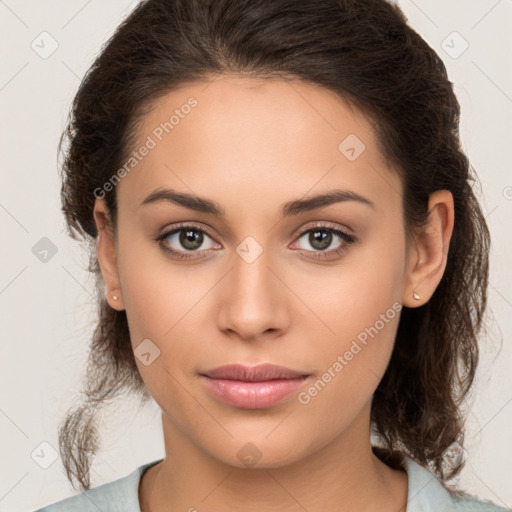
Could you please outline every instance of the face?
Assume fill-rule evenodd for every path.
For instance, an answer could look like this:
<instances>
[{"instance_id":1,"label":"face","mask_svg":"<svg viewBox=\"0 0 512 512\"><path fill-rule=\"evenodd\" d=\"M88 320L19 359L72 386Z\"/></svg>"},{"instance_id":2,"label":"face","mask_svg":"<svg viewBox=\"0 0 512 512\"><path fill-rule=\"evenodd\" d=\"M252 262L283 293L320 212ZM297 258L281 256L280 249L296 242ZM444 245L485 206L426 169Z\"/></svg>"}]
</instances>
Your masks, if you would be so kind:
<instances>
[{"instance_id":1,"label":"face","mask_svg":"<svg viewBox=\"0 0 512 512\"><path fill-rule=\"evenodd\" d=\"M190 83L155 102L138 127L139 142L132 149L142 156L117 185L118 219L113 266L102 251L102 268L106 281L119 288L121 300L110 304L126 311L138 368L147 388L160 407L169 439L182 439L219 461L242 468L244 450L263 467L275 467L299 460L344 437L354 442L368 439L370 400L390 360L401 308L411 280L402 209L402 187L399 177L384 163L370 122L358 111L327 90L297 81L244 79L225 76L210 83ZM266 362L293 370L307 377L256 387L210 380L204 374L225 364L259 365ZM196 200L180 200L163 190L205 199L208 207ZM311 202L312 198L337 192L337 201Z\"/></svg>"}]
</instances>

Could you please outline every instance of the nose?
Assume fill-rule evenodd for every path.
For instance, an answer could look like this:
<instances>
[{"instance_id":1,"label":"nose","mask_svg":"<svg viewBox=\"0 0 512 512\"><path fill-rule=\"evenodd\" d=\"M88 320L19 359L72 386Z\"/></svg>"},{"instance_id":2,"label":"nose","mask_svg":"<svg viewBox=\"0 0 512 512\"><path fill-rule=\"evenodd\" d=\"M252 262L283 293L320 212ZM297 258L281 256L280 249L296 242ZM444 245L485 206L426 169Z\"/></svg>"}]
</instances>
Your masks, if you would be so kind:
<instances>
[{"instance_id":1,"label":"nose","mask_svg":"<svg viewBox=\"0 0 512 512\"><path fill-rule=\"evenodd\" d=\"M221 331L248 341L255 341L260 338L277 337L287 329L289 321L289 314L287 307L290 292L279 278L279 271L270 267L267 254L264 250L254 261L235 254L232 268L223 281L219 297L218 326Z\"/></svg>"}]
</instances>

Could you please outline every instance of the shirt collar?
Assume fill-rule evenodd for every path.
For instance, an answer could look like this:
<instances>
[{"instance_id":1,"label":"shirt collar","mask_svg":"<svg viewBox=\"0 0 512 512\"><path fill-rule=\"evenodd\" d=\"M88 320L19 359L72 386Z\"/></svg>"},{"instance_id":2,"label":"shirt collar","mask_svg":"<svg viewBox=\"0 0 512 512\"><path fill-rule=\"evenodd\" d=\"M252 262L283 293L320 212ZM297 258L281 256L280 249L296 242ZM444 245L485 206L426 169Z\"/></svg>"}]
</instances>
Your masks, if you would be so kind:
<instances>
[{"instance_id":1,"label":"shirt collar","mask_svg":"<svg viewBox=\"0 0 512 512\"><path fill-rule=\"evenodd\" d=\"M450 493L435 476L408 456L402 453L401 457L408 476L407 512L439 512L446 509L452 502L452 497Z\"/></svg>"},{"instance_id":2,"label":"shirt collar","mask_svg":"<svg viewBox=\"0 0 512 512\"><path fill-rule=\"evenodd\" d=\"M450 493L432 473L417 463L411 458L405 454L401 453L400 456L402 464L407 473L408 479L407 507L405 512L440 512L448 508L452 501L452 497ZM137 471L137 481L139 481L143 471L164 460L160 459L141 466Z\"/></svg>"}]
</instances>

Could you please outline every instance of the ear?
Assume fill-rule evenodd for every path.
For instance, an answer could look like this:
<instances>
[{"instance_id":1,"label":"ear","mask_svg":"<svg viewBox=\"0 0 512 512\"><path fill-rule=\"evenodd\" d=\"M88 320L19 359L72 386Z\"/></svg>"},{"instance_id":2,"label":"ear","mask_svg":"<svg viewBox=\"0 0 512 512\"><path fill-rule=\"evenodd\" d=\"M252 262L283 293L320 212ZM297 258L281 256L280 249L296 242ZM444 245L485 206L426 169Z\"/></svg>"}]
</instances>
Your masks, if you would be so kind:
<instances>
[{"instance_id":1,"label":"ear","mask_svg":"<svg viewBox=\"0 0 512 512\"><path fill-rule=\"evenodd\" d=\"M121 311L124 307L121 291L117 265L115 241L114 233L109 214L109 211L104 199L96 198L93 214L98 234L97 236L96 249L97 256L105 284L107 301L112 308ZM117 297L117 301L112 297Z\"/></svg>"},{"instance_id":2,"label":"ear","mask_svg":"<svg viewBox=\"0 0 512 512\"><path fill-rule=\"evenodd\" d=\"M454 207L452 194L447 190L439 190L430 195L428 209L429 213L427 223L411 240L408 250L407 274L403 291L402 302L405 307L420 307L430 299L442 278L446 267L448 251L454 223Z\"/></svg>"}]
</instances>

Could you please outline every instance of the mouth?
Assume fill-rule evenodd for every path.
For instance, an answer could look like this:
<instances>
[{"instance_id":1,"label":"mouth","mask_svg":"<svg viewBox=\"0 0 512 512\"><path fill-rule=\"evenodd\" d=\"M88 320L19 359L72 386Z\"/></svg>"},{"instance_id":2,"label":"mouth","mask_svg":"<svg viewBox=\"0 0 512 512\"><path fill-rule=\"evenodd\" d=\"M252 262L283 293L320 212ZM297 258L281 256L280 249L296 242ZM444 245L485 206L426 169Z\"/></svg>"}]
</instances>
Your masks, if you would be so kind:
<instances>
[{"instance_id":1,"label":"mouth","mask_svg":"<svg viewBox=\"0 0 512 512\"><path fill-rule=\"evenodd\" d=\"M220 400L235 407L249 409L258 409L270 407L277 404L298 389L312 375L280 366L265 364L253 367L237 364L219 367L199 374L210 392Z\"/></svg>"}]
</instances>

